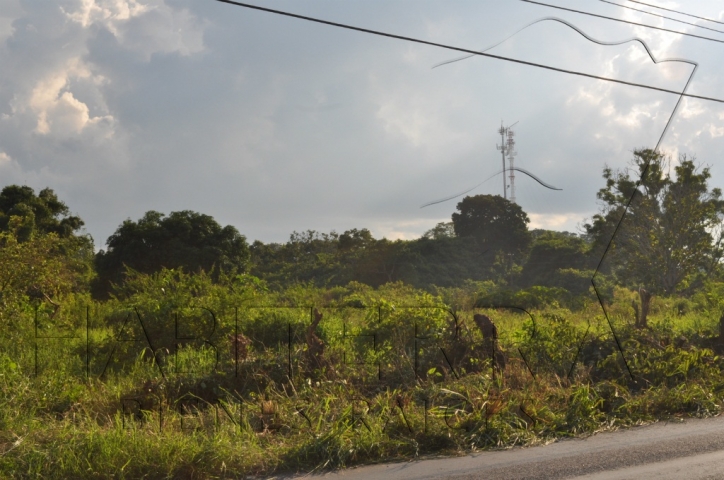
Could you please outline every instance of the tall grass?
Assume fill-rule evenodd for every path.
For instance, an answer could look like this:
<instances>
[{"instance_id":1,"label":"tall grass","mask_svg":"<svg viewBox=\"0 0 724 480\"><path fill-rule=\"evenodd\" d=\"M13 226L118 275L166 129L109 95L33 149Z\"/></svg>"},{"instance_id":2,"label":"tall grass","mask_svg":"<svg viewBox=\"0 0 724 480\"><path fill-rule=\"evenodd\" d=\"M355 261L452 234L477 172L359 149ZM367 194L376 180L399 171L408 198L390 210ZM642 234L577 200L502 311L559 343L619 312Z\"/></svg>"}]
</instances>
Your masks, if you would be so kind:
<instances>
[{"instance_id":1,"label":"tall grass","mask_svg":"<svg viewBox=\"0 0 724 480\"><path fill-rule=\"evenodd\" d=\"M112 301L94 305L82 296L67 298L55 318L41 306L25 308L4 325L0 339L0 473L17 478L231 478L285 471L309 471L437 453L458 454L476 450L542 443L553 439L684 415L719 414L724 383L717 335L718 313L675 304L677 299L656 299L648 330L634 330L624 291L608 310L617 338L597 305L583 302L575 312L555 305L530 310L475 308L475 297L459 292L453 304L444 291L434 295L395 283L374 289L358 284L327 290L298 287L284 294L264 292L250 286L236 289L212 285L201 277L165 275L140 279ZM488 314L498 326L497 347L505 357L505 368L496 367L472 318L475 313ZM324 363L310 364L308 330L316 307L323 318L314 334L323 342ZM240 333L250 340L243 359L235 360L233 338Z\"/></svg>"}]
</instances>

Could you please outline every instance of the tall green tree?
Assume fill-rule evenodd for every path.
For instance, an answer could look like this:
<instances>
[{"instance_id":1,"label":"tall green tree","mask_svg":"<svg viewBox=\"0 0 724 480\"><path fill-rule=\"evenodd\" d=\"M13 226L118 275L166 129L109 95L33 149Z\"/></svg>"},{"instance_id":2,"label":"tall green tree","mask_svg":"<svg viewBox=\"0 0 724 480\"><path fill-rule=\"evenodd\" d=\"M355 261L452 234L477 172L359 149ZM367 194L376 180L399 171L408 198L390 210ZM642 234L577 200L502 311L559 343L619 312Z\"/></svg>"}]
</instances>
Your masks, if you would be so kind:
<instances>
[{"instance_id":1,"label":"tall green tree","mask_svg":"<svg viewBox=\"0 0 724 480\"><path fill-rule=\"evenodd\" d=\"M33 189L27 186L10 185L3 188L0 194L0 232L7 232L10 228L11 217L18 217L20 224L16 223L13 228L16 238L21 242L29 239L35 234L43 234L54 233L61 238L67 238L76 234L84 224L80 217L71 215L66 204L59 200L53 189L47 188L41 190L37 196Z\"/></svg>"},{"instance_id":2,"label":"tall green tree","mask_svg":"<svg viewBox=\"0 0 724 480\"><path fill-rule=\"evenodd\" d=\"M23 302L32 299L47 302L55 307L56 312L60 308L59 297L69 293L86 291L90 281L87 258L75 255L68 255L68 251L76 247L72 238L60 238L54 233L36 236L21 242L13 231L0 232L0 319ZM19 217L13 217L10 223L11 227L21 225Z\"/></svg>"},{"instance_id":3,"label":"tall green tree","mask_svg":"<svg viewBox=\"0 0 724 480\"><path fill-rule=\"evenodd\" d=\"M478 246L479 251L486 252L487 257L493 259L491 263L503 278L510 277L514 265L521 263L530 244L532 238L526 226L530 221L526 213L515 203L496 195L478 195L465 197L457 206L458 211L452 214L453 228L456 236L460 238L468 237L474 239Z\"/></svg>"},{"instance_id":4,"label":"tall green tree","mask_svg":"<svg viewBox=\"0 0 724 480\"><path fill-rule=\"evenodd\" d=\"M477 195L465 197L457 206L458 212L452 213L452 221L455 234L459 237L474 237L483 248L508 253L524 253L532 240L527 225L530 221L527 215L520 206L497 195Z\"/></svg>"},{"instance_id":5,"label":"tall green tree","mask_svg":"<svg viewBox=\"0 0 724 480\"><path fill-rule=\"evenodd\" d=\"M533 230L532 234L534 238L528 257L521 273L521 284L526 287L535 285L551 287L561 287L575 294L586 293L591 285L590 280L596 260L590 253L589 243L583 238L573 233L542 230Z\"/></svg>"},{"instance_id":6,"label":"tall green tree","mask_svg":"<svg viewBox=\"0 0 724 480\"><path fill-rule=\"evenodd\" d=\"M27 186L10 185L3 188L0 194L0 311L20 304L30 298L47 302L54 306L56 313L60 307L59 299L67 293L88 291L93 275L93 242L90 236L79 232L84 224L80 217L71 215L68 206L59 199L52 189L46 187L36 195L33 189Z\"/></svg>"},{"instance_id":7,"label":"tall green tree","mask_svg":"<svg viewBox=\"0 0 724 480\"><path fill-rule=\"evenodd\" d=\"M439 222L436 226L429 230L424 233L422 237L434 240L438 240L444 238L451 238L455 237L455 233L454 226L452 222Z\"/></svg>"},{"instance_id":8,"label":"tall green tree","mask_svg":"<svg viewBox=\"0 0 724 480\"><path fill-rule=\"evenodd\" d=\"M112 283L120 284L125 277L126 267L147 274L157 272L163 268L172 269L182 268L189 272L210 271L215 267L220 271L242 271L246 268L250 253L246 238L232 226L223 227L210 216L187 210L172 213L167 216L155 211L149 211L137 222L125 220L107 241L107 249L99 252L96 257L96 267L98 274L98 281L94 293L100 297L106 296L110 291Z\"/></svg>"},{"instance_id":9,"label":"tall green tree","mask_svg":"<svg viewBox=\"0 0 724 480\"><path fill-rule=\"evenodd\" d=\"M717 268L724 252L722 248L722 219L724 215L724 204L721 189L709 188L710 170L696 165L693 159L682 154L672 176L668 158L651 149L635 150L631 164L634 176L627 170L615 170L604 168L603 176L607 185L597 193L603 208L585 227L594 244L595 251L601 256L611 242L606 258L610 271L620 283L639 290L641 304L638 325L645 328L652 295L669 295L690 291ZM621 223L614 237L614 232L623 215ZM625 215L625 208L631 198L631 203Z\"/></svg>"}]
</instances>

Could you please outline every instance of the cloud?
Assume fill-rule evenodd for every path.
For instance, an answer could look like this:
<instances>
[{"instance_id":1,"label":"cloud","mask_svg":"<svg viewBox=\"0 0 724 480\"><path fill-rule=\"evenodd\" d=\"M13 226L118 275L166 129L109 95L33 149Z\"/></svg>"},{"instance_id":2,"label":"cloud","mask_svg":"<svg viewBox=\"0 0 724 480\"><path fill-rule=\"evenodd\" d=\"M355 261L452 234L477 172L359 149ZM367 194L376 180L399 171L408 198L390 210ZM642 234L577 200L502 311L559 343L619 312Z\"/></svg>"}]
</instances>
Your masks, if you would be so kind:
<instances>
[{"instance_id":1,"label":"cloud","mask_svg":"<svg viewBox=\"0 0 724 480\"><path fill-rule=\"evenodd\" d=\"M715 125L711 124L709 126L709 132L712 138L715 138L724 136L724 126L716 127Z\"/></svg>"},{"instance_id":2,"label":"cloud","mask_svg":"<svg viewBox=\"0 0 724 480\"><path fill-rule=\"evenodd\" d=\"M114 35L123 47L138 53L148 62L154 53L177 53L183 56L187 56L204 51L203 34L209 23L201 21L187 9L175 9L162 0L148 0L144 2L137 0L77 0L67 8L60 7L67 18L89 30L95 27L105 28Z\"/></svg>"},{"instance_id":3,"label":"cloud","mask_svg":"<svg viewBox=\"0 0 724 480\"><path fill-rule=\"evenodd\" d=\"M375 238L386 238L389 240L410 240L420 237L421 229L423 232L432 228L440 222L449 222L451 218L443 218L436 221L425 218L423 219L415 219L403 221L397 220L377 221L371 222L370 226L368 227Z\"/></svg>"},{"instance_id":4,"label":"cloud","mask_svg":"<svg viewBox=\"0 0 724 480\"><path fill-rule=\"evenodd\" d=\"M117 36L118 32L118 25L149 10L149 6L141 4L136 0L79 0L68 11L61 6L61 10L72 20L86 28L95 23L102 24Z\"/></svg>"},{"instance_id":5,"label":"cloud","mask_svg":"<svg viewBox=\"0 0 724 480\"><path fill-rule=\"evenodd\" d=\"M4 152L0 152L0 168L2 168L9 165L12 161L12 159Z\"/></svg>"},{"instance_id":6,"label":"cloud","mask_svg":"<svg viewBox=\"0 0 724 480\"><path fill-rule=\"evenodd\" d=\"M51 135L61 138L66 138L80 134L86 127L99 126L106 131L102 135L111 136L114 120L113 116L108 114L95 116L90 115L88 105L77 99L68 88L70 80L88 80L95 85L101 85L105 79L100 75L93 75L85 64L77 57L70 60L64 68L50 74L45 78L37 82L26 103L19 101L14 102L13 110L22 112L29 108L37 117L37 123L36 132L45 135Z\"/></svg>"},{"instance_id":7,"label":"cloud","mask_svg":"<svg viewBox=\"0 0 724 480\"><path fill-rule=\"evenodd\" d=\"M578 233L579 227L584 221L592 216L596 212L590 212L583 215L580 213L544 214L529 213L528 215L531 221L529 225L530 229L542 229L568 231Z\"/></svg>"}]
</instances>

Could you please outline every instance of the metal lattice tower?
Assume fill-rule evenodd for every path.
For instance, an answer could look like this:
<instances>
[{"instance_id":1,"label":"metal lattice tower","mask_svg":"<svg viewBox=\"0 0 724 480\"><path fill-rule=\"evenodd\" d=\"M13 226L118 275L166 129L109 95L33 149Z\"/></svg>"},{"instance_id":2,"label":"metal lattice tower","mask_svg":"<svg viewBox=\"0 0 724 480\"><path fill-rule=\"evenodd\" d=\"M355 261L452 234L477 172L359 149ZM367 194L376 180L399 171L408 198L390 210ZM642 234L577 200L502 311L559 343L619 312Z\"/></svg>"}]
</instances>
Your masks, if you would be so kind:
<instances>
[{"instance_id":1,"label":"metal lattice tower","mask_svg":"<svg viewBox=\"0 0 724 480\"><path fill-rule=\"evenodd\" d=\"M497 150L501 151L503 170L503 197L507 200L507 187L506 174L508 173L508 169L506 169L506 155L508 156L511 168L513 167L513 158L516 153L514 149L515 142L513 137L514 133L510 130L517 122L505 128L501 120L501 126L498 132L501 136L501 145L496 145ZM510 169L511 193L511 201L515 202L514 181L514 170Z\"/></svg>"},{"instance_id":2,"label":"metal lattice tower","mask_svg":"<svg viewBox=\"0 0 724 480\"><path fill-rule=\"evenodd\" d=\"M501 136L501 145L496 145L496 148L500 151L502 156L503 176L503 188L504 198L507 199L507 194L506 171L506 154L507 146L505 138L507 130L503 125L501 120L501 126L498 132Z\"/></svg>"},{"instance_id":3,"label":"metal lattice tower","mask_svg":"<svg viewBox=\"0 0 724 480\"><path fill-rule=\"evenodd\" d=\"M507 132L507 152L509 164L510 195L511 202L516 203L515 190L515 176L514 163L514 159L517 153L515 150L514 132L509 128Z\"/></svg>"}]
</instances>

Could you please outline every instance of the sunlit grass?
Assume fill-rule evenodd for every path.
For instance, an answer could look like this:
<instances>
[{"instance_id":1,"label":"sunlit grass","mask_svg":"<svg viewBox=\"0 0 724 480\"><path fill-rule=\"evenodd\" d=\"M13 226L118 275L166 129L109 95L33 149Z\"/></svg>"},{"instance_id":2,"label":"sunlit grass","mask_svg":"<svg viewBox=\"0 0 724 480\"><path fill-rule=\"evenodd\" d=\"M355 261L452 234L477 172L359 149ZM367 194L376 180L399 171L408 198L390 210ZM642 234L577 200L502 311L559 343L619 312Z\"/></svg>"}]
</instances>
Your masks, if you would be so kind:
<instances>
[{"instance_id":1,"label":"sunlit grass","mask_svg":"<svg viewBox=\"0 0 724 480\"><path fill-rule=\"evenodd\" d=\"M684 415L704 416L719 414L724 383L718 351L718 312L668 299L654 299L648 329L634 330L630 298L621 295L607 310L617 338L598 304L591 302L573 311L558 305L528 310L498 309L451 308L439 297L395 283L375 290L358 285L332 292L299 289L283 301L275 294L245 304L216 291L196 298L155 299L150 293L94 306L86 329L81 297L49 325L42 337L61 331L69 338L36 338L33 310L27 309L0 338L0 473L15 478L230 478L284 471L308 471L439 453L455 455L475 450L537 444L560 438ZM495 369L490 358L480 357L486 342L472 320L473 313L483 313L494 319L499 335L497 342L507 361L504 369ZM328 365L320 371L305 364L306 336L315 305L324 317L316 333L323 342ZM230 336L241 332L251 339L246 357L234 361ZM136 312L144 322L126 323L128 311ZM208 314L199 305L215 313L213 328Z\"/></svg>"}]
</instances>

